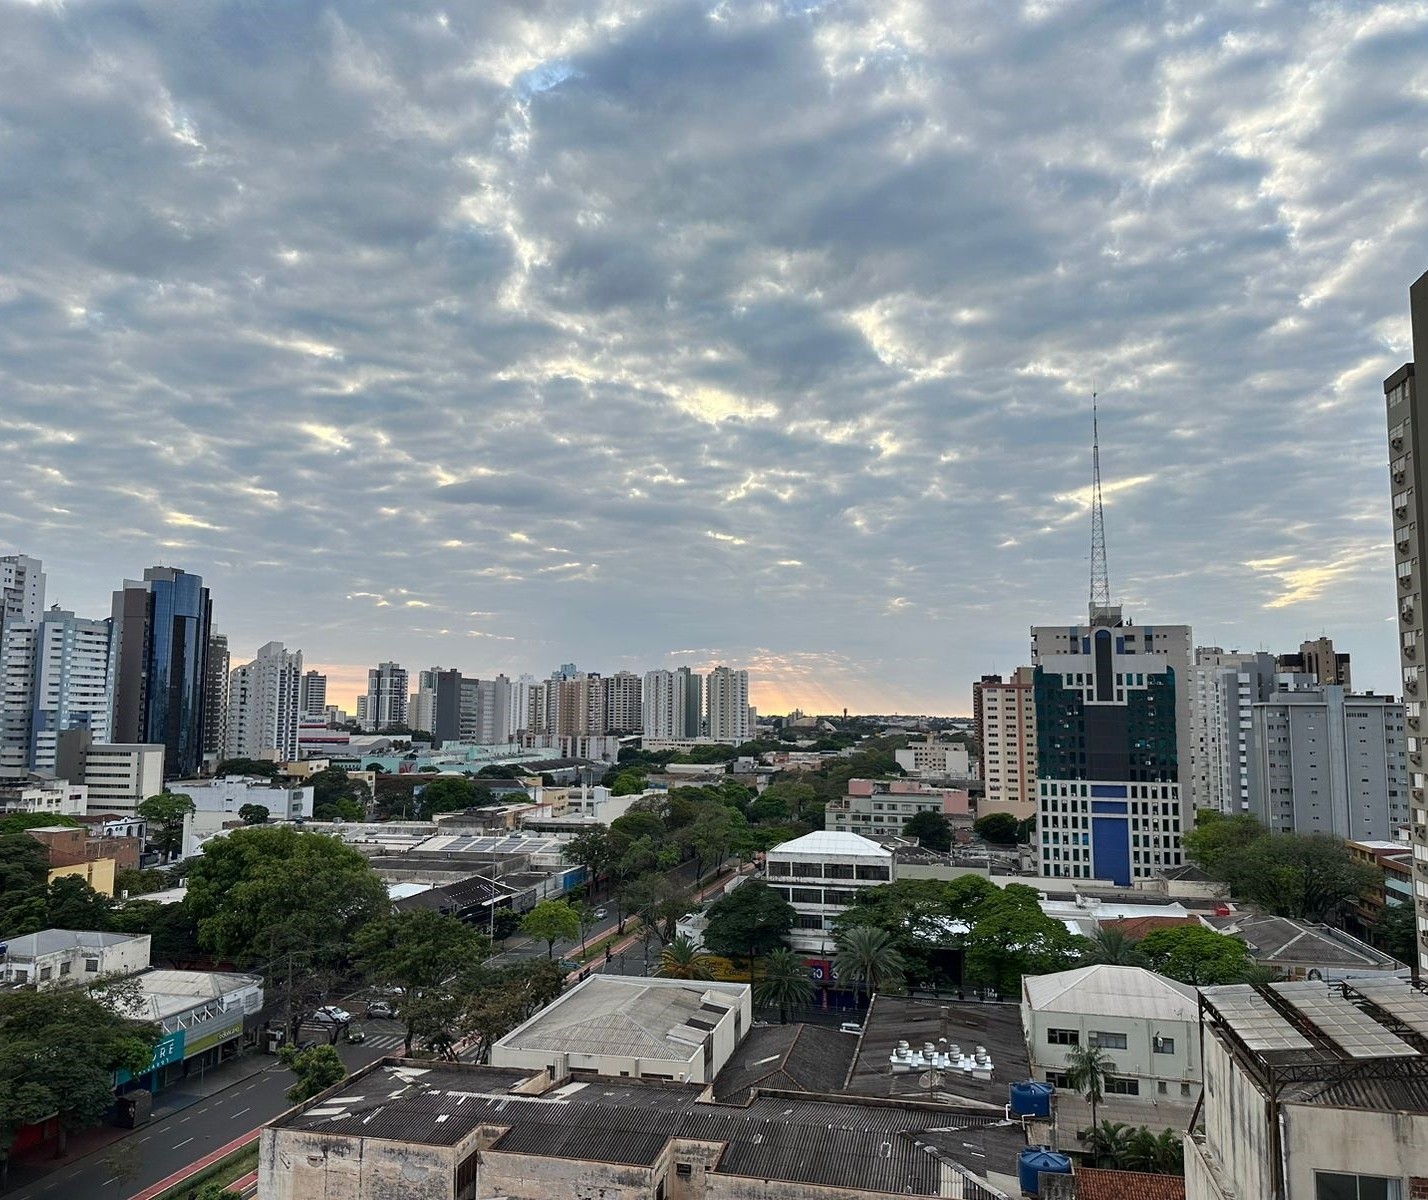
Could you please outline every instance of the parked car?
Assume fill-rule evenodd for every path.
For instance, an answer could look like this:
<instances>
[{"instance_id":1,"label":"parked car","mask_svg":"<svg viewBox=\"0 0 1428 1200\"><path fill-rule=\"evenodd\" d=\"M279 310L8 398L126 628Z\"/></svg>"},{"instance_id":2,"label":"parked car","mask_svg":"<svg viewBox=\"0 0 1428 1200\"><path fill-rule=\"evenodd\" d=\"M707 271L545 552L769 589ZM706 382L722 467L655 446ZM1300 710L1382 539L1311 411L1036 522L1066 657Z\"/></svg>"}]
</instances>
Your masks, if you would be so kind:
<instances>
[{"instance_id":1,"label":"parked car","mask_svg":"<svg viewBox=\"0 0 1428 1200\"><path fill-rule=\"evenodd\" d=\"M313 1015L313 1021L319 1024L342 1025L348 1024L352 1018L350 1013L334 1004L318 1008Z\"/></svg>"},{"instance_id":2,"label":"parked car","mask_svg":"<svg viewBox=\"0 0 1428 1200\"><path fill-rule=\"evenodd\" d=\"M394 1019L397 1015L397 1009L395 1005L385 1000L374 1000L367 1005L366 1014L369 1019Z\"/></svg>"}]
</instances>

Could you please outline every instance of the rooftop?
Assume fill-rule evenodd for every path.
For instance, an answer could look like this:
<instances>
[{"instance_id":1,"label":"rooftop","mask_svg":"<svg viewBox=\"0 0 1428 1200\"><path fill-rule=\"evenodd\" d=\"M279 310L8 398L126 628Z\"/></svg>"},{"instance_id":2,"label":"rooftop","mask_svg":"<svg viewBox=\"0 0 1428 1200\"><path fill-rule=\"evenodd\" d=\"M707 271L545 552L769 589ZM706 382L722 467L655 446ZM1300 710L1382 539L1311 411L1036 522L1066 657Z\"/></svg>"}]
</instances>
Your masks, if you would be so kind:
<instances>
[{"instance_id":1,"label":"rooftop","mask_svg":"<svg viewBox=\"0 0 1428 1200\"><path fill-rule=\"evenodd\" d=\"M421 1145L456 1146L483 1127L500 1130L487 1153L512 1153L644 1167L656 1165L672 1138L722 1143L713 1171L728 1176L924 1196L944 1195L943 1177L964 1157L966 1169L978 1175L982 1133L1021 1133L999 1115L958 1114L936 1106L760 1095L743 1108L698 1101L699 1089L612 1079L568 1082L540 1095L529 1094L540 1075L463 1065L427 1066L388 1060L355 1075L307 1105L279 1117L272 1125L318 1135L398 1140Z\"/></svg>"},{"instance_id":2,"label":"rooftop","mask_svg":"<svg viewBox=\"0 0 1428 1200\"><path fill-rule=\"evenodd\" d=\"M230 973L154 969L131 977L138 986L136 1002L127 1006L128 1014L138 1019L157 1021L184 1013L209 1001L217 1000L262 983L260 976Z\"/></svg>"},{"instance_id":3,"label":"rooftop","mask_svg":"<svg viewBox=\"0 0 1428 1200\"><path fill-rule=\"evenodd\" d=\"M845 832L817 831L782 843L770 849L769 854L789 853L822 856L863 856L888 859L893 857L892 853L877 842L859 835Z\"/></svg>"},{"instance_id":4,"label":"rooftop","mask_svg":"<svg viewBox=\"0 0 1428 1200\"><path fill-rule=\"evenodd\" d=\"M816 1093L835 1093L841 1090L855 1056L858 1040L856 1036L818 1025L793 1024L761 1026L751 1029L714 1080L714 1098L722 1103L743 1104L754 1088Z\"/></svg>"},{"instance_id":5,"label":"rooftop","mask_svg":"<svg viewBox=\"0 0 1428 1200\"><path fill-rule=\"evenodd\" d=\"M687 1062L702 1056L705 1035L750 988L745 984L639 978L596 974L584 980L496 1043L492 1059L503 1048L518 1050L551 1050L563 1053L605 1055Z\"/></svg>"},{"instance_id":6,"label":"rooftop","mask_svg":"<svg viewBox=\"0 0 1428 1200\"><path fill-rule=\"evenodd\" d=\"M1119 931L1131 940L1139 940L1151 933L1161 929L1172 928L1184 925L1201 925L1200 919L1193 916L1166 916L1157 915L1109 919L1101 922L1099 928Z\"/></svg>"},{"instance_id":7,"label":"rooftop","mask_svg":"<svg viewBox=\"0 0 1428 1200\"><path fill-rule=\"evenodd\" d=\"M1023 978L1023 997L1033 1010L1092 1015L1112 1014L1120 1017L1183 1021L1198 1024L1198 1012L1195 988L1139 967L1098 964L1057 973Z\"/></svg>"},{"instance_id":8,"label":"rooftop","mask_svg":"<svg viewBox=\"0 0 1428 1200\"><path fill-rule=\"evenodd\" d=\"M993 1062L990 1079L957 1070L944 1071L934 1094L945 1102L982 1105L1000 1112L1009 1100L1009 1084L1031 1078L1018 1005L922 1000L878 994L865 1016L864 1030L845 1090L862 1095L909 1097L930 1095L920 1072L895 1069L891 1059L901 1040L916 1050L944 1038L967 1054L984 1045Z\"/></svg>"},{"instance_id":9,"label":"rooftop","mask_svg":"<svg viewBox=\"0 0 1428 1200\"><path fill-rule=\"evenodd\" d=\"M85 948L117 946L149 935L87 931L73 931L57 929L50 929L35 933L6 939L8 956L12 958L27 958Z\"/></svg>"},{"instance_id":10,"label":"rooftop","mask_svg":"<svg viewBox=\"0 0 1428 1200\"><path fill-rule=\"evenodd\" d=\"M1076 1200L1186 1200L1186 1187L1184 1177L1140 1172L1089 1168L1077 1168L1074 1175Z\"/></svg>"},{"instance_id":11,"label":"rooftop","mask_svg":"<svg viewBox=\"0 0 1428 1200\"><path fill-rule=\"evenodd\" d=\"M1246 942L1257 962L1274 966L1306 965L1354 970L1389 971L1398 965L1392 957L1341 931L1325 925L1268 915L1235 916L1228 921L1216 922L1222 932L1232 934Z\"/></svg>"}]
</instances>

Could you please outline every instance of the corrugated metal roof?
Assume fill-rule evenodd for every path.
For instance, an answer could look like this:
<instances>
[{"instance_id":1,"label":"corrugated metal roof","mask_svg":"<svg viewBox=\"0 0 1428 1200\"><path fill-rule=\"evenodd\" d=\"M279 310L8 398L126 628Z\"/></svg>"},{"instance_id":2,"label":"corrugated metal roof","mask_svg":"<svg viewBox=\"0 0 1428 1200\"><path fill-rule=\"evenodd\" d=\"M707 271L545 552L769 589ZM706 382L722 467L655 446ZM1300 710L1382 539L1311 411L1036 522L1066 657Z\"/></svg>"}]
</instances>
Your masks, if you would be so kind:
<instances>
[{"instance_id":1,"label":"corrugated metal roof","mask_svg":"<svg viewBox=\"0 0 1428 1200\"><path fill-rule=\"evenodd\" d=\"M1121 1017L1198 1022L1197 989L1139 967L1097 964L1091 966L1024 979L1024 996L1033 1010L1092 1015L1112 1015Z\"/></svg>"}]
</instances>

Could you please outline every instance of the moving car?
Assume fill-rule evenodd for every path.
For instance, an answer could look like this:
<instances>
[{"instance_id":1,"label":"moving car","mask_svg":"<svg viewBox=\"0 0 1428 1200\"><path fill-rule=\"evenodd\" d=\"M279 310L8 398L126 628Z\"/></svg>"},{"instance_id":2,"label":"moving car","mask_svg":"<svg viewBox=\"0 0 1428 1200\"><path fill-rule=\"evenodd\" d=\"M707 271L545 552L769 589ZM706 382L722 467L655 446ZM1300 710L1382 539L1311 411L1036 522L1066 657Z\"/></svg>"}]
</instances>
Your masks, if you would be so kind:
<instances>
[{"instance_id":1,"label":"moving car","mask_svg":"<svg viewBox=\"0 0 1428 1200\"><path fill-rule=\"evenodd\" d=\"M391 1019L397 1017L397 1009L395 1005L385 1000L375 1000L367 1004L366 1012L368 1019Z\"/></svg>"},{"instance_id":2,"label":"moving car","mask_svg":"<svg viewBox=\"0 0 1428 1200\"><path fill-rule=\"evenodd\" d=\"M313 1015L313 1021L320 1024L344 1025L349 1023L352 1018L350 1013L334 1004L318 1008Z\"/></svg>"}]
</instances>

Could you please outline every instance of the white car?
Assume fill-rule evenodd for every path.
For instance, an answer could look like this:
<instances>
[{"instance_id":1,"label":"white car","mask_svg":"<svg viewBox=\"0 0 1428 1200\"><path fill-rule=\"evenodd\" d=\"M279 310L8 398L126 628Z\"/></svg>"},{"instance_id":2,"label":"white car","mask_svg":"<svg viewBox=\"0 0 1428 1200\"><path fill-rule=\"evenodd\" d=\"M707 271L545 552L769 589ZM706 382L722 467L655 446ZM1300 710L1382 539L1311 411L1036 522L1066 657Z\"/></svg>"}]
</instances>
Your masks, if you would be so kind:
<instances>
[{"instance_id":1,"label":"white car","mask_svg":"<svg viewBox=\"0 0 1428 1200\"><path fill-rule=\"evenodd\" d=\"M352 1017L350 1013L340 1007L329 1005L318 1009L313 1015L314 1022L321 1024L344 1025L350 1023Z\"/></svg>"}]
</instances>

